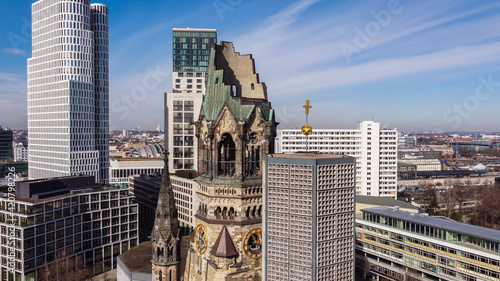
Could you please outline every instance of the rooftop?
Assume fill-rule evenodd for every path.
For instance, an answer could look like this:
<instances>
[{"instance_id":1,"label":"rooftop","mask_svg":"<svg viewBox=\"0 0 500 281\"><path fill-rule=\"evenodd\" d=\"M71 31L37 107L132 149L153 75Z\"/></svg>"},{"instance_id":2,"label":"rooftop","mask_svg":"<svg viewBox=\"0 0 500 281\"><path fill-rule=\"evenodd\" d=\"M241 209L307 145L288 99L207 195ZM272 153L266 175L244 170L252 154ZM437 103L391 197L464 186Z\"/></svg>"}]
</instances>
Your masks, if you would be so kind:
<instances>
[{"instance_id":1,"label":"rooftop","mask_svg":"<svg viewBox=\"0 0 500 281\"><path fill-rule=\"evenodd\" d=\"M174 28L171 30L176 31L193 31L210 32L214 32L218 31L215 29L211 29L197 28L193 28L187 27L189 28Z\"/></svg>"},{"instance_id":2,"label":"rooftop","mask_svg":"<svg viewBox=\"0 0 500 281\"><path fill-rule=\"evenodd\" d=\"M414 213L391 209L386 207L376 207L374 208L362 209L362 211L391 218L426 226L448 231L456 233L488 240L493 242L500 243L500 231L488 228L457 222L449 219L430 216L423 214L416 214Z\"/></svg>"},{"instance_id":3,"label":"rooftop","mask_svg":"<svg viewBox=\"0 0 500 281\"><path fill-rule=\"evenodd\" d=\"M151 264L152 256L152 244L151 240L146 242L142 243L119 256L120 258L130 270L130 272L142 273L151 274L152 270L152 262Z\"/></svg>"},{"instance_id":4,"label":"rooftop","mask_svg":"<svg viewBox=\"0 0 500 281\"><path fill-rule=\"evenodd\" d=\"M268 155L268 157L277 158L281 158L298 159L296 158L305 159L321 159L342 158L350 158L349 156L337 154L323 154L312 152L307 152L309 153L303 152L296 152L298 153L294 153L288 154L290 153L284 154L272 154Z\"/></svg>"},{"instance_id":5,"label":"rooftop","mask_svg":"<svg viewBox=\"0 0 500 281\"><path fill-rule=\"evenodd\" d=\"M387 197L370 196L366 195L356 195L355 198L356 204L366 204L375 205L393 208L397 206L401 208L409 209L418 210L418 208L406 202L400 201Z\"/></svg>"}]
</instances>

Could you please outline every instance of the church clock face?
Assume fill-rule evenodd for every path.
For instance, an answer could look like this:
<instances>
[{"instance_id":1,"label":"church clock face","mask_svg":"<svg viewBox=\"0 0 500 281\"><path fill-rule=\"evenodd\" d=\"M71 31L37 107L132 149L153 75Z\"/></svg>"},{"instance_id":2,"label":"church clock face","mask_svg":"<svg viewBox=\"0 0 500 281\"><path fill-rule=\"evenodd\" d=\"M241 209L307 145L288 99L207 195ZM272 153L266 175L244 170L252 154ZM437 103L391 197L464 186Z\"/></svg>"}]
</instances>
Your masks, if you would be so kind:
<instances>
[{"instance_id":1,"label":"church clock face","mask_svg":"<svg viewBox=\"0 0 500 281\"><path fill-rule=\"evenodd\" d=\"M196 228L195 233L195 242L196 248L199 253L199 254L203 254L206 252L207 248L208 238L206 229L203 225L199 224Z\"/></svg>"},{"instance_id":2,"label":"church clock face","mask_svg":"<svg viewBox=\"0 0 500 281\"><path fill-rule=\"evenodd\" d=\"M262 229L260 228L253 228L246 233L243 245L244 251L246 255L250 258L255 259L261 258L262 256Z\"/></svg>"}]
</instances>

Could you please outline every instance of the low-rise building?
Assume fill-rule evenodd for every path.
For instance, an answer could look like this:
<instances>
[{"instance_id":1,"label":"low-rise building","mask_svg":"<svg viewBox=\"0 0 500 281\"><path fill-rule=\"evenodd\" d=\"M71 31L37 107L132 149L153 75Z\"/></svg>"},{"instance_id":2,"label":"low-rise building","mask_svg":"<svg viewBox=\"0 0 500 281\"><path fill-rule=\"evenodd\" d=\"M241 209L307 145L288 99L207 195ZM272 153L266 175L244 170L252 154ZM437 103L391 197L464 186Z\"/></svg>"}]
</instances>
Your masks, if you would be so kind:
<instances>
[{"instance_id":1,"label":"low-rise building","mask_svg":"<svg viewBox=\"0 0 500 281\"><path fill-rule=\"evenodd\" d=\"M402 160L399 160L398 163L402 163L411 165L415 165L417 167L417 171L440 171L442 167L441 162L437 159L406 159Z\"/></svg>"},{"instance_id":2,"label":"low-rise building","mask_svg":"<svg viewBox=\"0 0 500 281\"><path fill-rule=\"evenodd\" d=\"M62 271L82 270L86 268L91 275L98 274L116 268L117 256L131 248L135 247L138 242L137 204L126 189L95 184L94 176L71 176L41 180L33 180L17 182L15 188L15 196L10 193L0 193L0 232L2 257L0 261L0 280L36 280L38 274L44 270L46 264L50 265L62 256L68 261ZM9 264L10 260L6 257L13 255L14 264ZM8 273L13 268L14 274ZM57 263L56 267L62 267Z\"/></svg>"},{"instance_id":3,"label":"low-rise building","mask_svg":"<svg viewBox=\"0 0 500 281\"><path fill-rule=\"evenodd\" d=\"M457 222L452 220L383 207L362 209L362 214L356 218L356 266L360 274L373 275L378 279L416 281L427 280L500 280L500 231Z\"/></svg>"},{"instance_id":4,"label":"low-rise building","mask_svg":"<svg viewBox=\"0 0 500 281\"><path fill-rule=\"evenodd\" d=\"M158 174L161 175L163 174L164 164L163 158L149 158L123 157L125 158L117 157L110 158L110 184L117 185L124 187L128 187L129 181L129 177L135 175L139 175L143 174L148 175Z\"/></svg>"}]
</instances>

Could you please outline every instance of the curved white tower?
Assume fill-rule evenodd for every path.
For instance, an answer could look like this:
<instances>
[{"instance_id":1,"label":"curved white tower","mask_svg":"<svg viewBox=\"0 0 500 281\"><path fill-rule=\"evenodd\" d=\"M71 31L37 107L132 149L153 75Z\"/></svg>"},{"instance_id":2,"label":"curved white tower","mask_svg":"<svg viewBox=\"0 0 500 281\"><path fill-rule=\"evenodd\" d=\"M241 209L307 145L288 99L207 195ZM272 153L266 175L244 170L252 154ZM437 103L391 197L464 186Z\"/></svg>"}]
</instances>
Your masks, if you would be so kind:
<instances>
[{"instance_id":1,"label":"curved white tower","mask_svg":"<svg viewBox=\"0 0 500 281\"><path fill-rule=\"evenodd\" d=\"M29 177L33 179L82 174L94 175L97 181L107 182L108 176L108 104L108 52L107 7L96 3L91 7L89 0L41 0L32 4L32 58L28 59L28 126L30 143L29 154ZM99 34L95 35L97 29Z\"/></svg>"}]
</instances>

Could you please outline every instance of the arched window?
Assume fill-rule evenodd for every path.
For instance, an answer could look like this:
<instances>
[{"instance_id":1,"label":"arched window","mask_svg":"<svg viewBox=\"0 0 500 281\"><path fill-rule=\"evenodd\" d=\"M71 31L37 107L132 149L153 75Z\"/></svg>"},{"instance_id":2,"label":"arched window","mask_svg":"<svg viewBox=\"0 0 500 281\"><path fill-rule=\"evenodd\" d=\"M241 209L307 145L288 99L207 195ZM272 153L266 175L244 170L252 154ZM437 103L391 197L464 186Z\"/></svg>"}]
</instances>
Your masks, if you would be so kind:
<instances>
[{"instance_id":1,"label":"arched window","mask_svg":"<svg viewBox=\"0 0 500 281\"><path fill-rule=\"evenodd\" d=\"M163 278L161 269L159 272L159 281L160 281L164 280L161 278Z\"/></svg>"},{"instance_id":2,"label":"arched window","mask_svg":"<svg viewBox=\"0 0 500 281\"><path fill-rule=\"evenodd\" d=\"M229 176L233 176L235 172L235 163L236 153L235 144L230 134L225 132L222 136L218 146L218 175Z\"/></svg>"},{"instance_id":3,"label":"arched window","mask_svg":"<svg viewBox=\"0 0 500 281\"><path fill-rule=\"evenodd\" d=\"M173 247L168 247L167 252L168 250L167 255L169 258L173 256L173 249L174 251Z\"/></svg>"},{"instance_id":4,"label":"arched window","mask_svg":"<svg viewBox=\"0 0 500 281\"><path fill-rule=\"evenodd\" d=\"M257 213L257 216L258 218L262 218L262 206L259 206Z\"/></svg>"},{"instance_id":5,"label":"arched window","mask_svg":"<svg viewBox=\"0 0 500 281\"><path fill-rule=\"evenodd\" d=\"M234 97L238 96L237 89L236 85L233 84L231 88L231 95Z\"/></svg>"},{"instance_id":6,"label":"arched window","mask_svg":"<svg viewBox=\"0 0 500 281\"><path fill-rule=\"evenodd\" d=\"M235 211L233 207L232 206L229 210L229 218L230 220L234 220L235 216L236 216Z\"/></svg>"},{"instance_id":7,"label":"arched window","mask_svg":"<svg viewBox=\"0 0 500 281\"><path fill-rule=\"evenodd\" d=\"M256 217L256 206L254 206L251 212L251 217L254 218Z\"/></svg>"},{"instance_id":8,"label":"arched window","mask_svg":"<svg viewBox=\"0 0 500 281\"><path fill-rule=\"evenodd\" d=\"M248 207L245 213L247 219L250 219L250 207Z\"/></svg>"},{"instance_id":9,"label":"arched window","mask_svg":"<svg viewBox=\"0 0 500 281\"><path fill-rule=\"evenodd\" d=\"M222 211L222 218L225 220L229 219L228 218L228 208L226 207L224 207Z\"/></svg>"},{"instance_id":10,"label":"arched window","mask_svg":"<svg viewBox=\"0 0 500 281\"><path fill-rule=\"evenodd\" d=\"M219 80L219 78L216 78L215 80L215 84L218 84Z\"/></svg>"},{"instance_id":11,"label":"arched window","mask_svg":"<svg viewBox=\"0 0 500 281\"><path fill-rule=\"evenodd\" d=\"M254 83L252 83L251 86L251 90L254 90Z\"/></svg>"},{"instance_id":12,"label":"arched window","mask_svg":"<svg viewBox=\"0 0 500 281\"><path fill-rule=\"evenodd\" d=\"M217 207L214 213L214 214L217 219L221 219L221 214L222 212L220 207Z\"/></svg>"}]
</instances>

